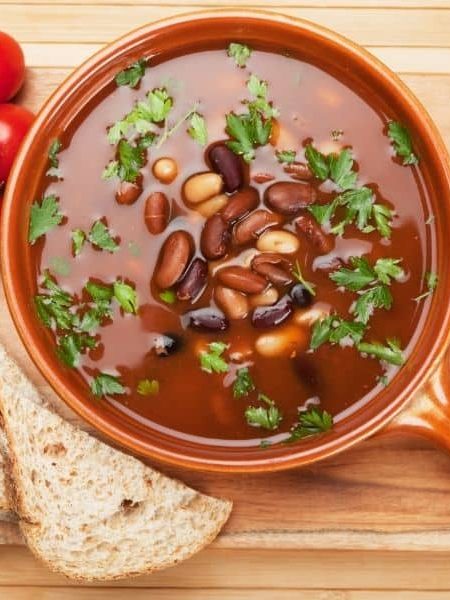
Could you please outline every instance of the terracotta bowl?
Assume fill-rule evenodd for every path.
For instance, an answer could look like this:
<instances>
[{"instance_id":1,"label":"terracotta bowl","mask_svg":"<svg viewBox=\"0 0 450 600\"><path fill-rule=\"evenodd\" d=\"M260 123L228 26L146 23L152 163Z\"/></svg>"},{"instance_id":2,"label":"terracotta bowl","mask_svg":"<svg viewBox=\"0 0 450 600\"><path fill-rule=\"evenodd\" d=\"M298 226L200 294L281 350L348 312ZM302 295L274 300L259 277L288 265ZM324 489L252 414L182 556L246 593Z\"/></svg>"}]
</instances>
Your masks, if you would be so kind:
<instances>
[{"instance_id":1,"label":"terracotta bowl","mask_svg":"<svg viewBox=\"0 0 450 600\"><path fill-rule=\"evenodd\" d=\"M449 340L450 299L450 262L448 258L448 243L450 239L450 168L447 152L439 133L421 104L390 70L362 48L334 33L311 23L274 14L255 11L219 11L185 15L148 25L131 33L103 49L77 69L57 90L42 109L22 147L12 172L4 199L1 239L1 263L6 296L16 327L32 359L54 389L68 405L100 432L132 451L150 458L202 470L253 472L274 471L307 464L337 453L376 432L385 431L413 431L426 434L450 447L449 411L446 398L448 361L444 356ZM381 104L388 105L410 129L417 145L436 220L438 286L432 301L432 308L411 356L390 385L373 400L337 424L331 433L299 444L265 449L237 449L198 445L146 428L111 408L100 407L85 394L77 378L69 378L59 364L52 347L42 335L31 300L35 290L27 236L30 206L34 199L40 175L45 166L47 145L119 70L143 55L167 58L205 48L223 48L232 39L245 41L255 48L284 48L297 56L351 79L358 88L368 90Z\"/></svg>"}]
</instances>

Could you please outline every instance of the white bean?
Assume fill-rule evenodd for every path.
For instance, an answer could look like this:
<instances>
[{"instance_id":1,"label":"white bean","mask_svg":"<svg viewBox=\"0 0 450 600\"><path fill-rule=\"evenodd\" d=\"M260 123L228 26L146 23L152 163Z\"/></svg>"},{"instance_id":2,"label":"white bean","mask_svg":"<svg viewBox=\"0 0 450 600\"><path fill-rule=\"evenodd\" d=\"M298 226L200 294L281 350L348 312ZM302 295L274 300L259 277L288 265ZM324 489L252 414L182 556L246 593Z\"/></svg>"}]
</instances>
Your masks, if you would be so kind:
<instances>
[{"instance_id":1,"label":"white bean","mask_svg":"<svg viewBox=\"0 0 450 600\"><path fill-rule=\"evenodd\" d=\"M297 352L305 349L308 341L307 329L290 325L279 329L275 331L261 335L256 341L255 347L259 354L266 357L291 357L295 356Z\"/></svg>"},{"instance_id":2,"label":"white bean","mask_svg":"<svg viewBox=\"0 0 450 600\"><path fill-rule=\"evenodd\" d=\"M261 235L257 241L256 248L262 252L271 252L285 254L292 254L298 251L300 243L296 235L290 232L283 230L268 230Z\"/></svg>"},{"instance_id":3,"label":"white bean","mask_svg":"<svg viewBox=\"0 0 450 600\"><path fill-rule=\"evenodd\" d=\"M250 296L249 300L252 307L265 306L270 306L276 303L279 297L278 291L273 287L269 287L261 293Z\"/></svg>"},{"instance_id":4,"label":"white bean","mask_svg":"<svg viewBox=\"0 0 450 600\"><path fill-rule=\"evenodd\" d=\"M197 205L196 209L203 217L208 218L220 210L225 207L228 201L228 196L225 194L219 194Z\"/></svg>"},{"instance_id":5,"label":"white bean","mask_svg":"<svg viewBox=\"0 0 450 600\"><path fill-rule=\"evenodd\" d=\"M247 316L249 309L249 305L247 297L243 294L233 289L222 286L216 286L214 290L214 298L218 305L224 312L228 318L234 320L243 319Z\"/></svg>"},{"instance_id":6,"label":"white bean","mask_svg":"<svg viewBox=\"0 0 450 600\"><path fill-rule=\"evenodd\" d=\"M191 177L184 183L184 195L187 202L194 204L198 204L207 200L217 195L222 191L223 183L222 177L216 173L212 172L204 172Z\"/></svg>"}]
</instances>

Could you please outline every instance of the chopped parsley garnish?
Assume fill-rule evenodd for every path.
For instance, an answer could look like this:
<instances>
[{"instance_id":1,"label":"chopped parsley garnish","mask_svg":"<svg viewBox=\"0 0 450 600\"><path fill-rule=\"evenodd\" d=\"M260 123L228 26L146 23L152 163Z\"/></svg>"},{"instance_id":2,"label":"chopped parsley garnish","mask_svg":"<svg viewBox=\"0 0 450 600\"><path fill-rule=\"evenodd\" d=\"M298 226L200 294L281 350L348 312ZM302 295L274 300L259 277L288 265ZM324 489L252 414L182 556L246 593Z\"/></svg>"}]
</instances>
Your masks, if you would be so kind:
<instances>
[{"instance_id":1,"label":"chopped parsley garnish","mask_svg":"<svg viewBox=\"0 0 450 600\"><path fill-rule=\"evenodd\" d=\"M208 134L205 119L201 115L196 112L193 112L190 118L190 126L187 130L190 136L202 146L206 145L208 140Z\"/></svg>"},{"instance_id":2,"label":"chopped parsley garnish","mask_svg":"<svg viewBox=\"0 0 450 600\"><path fill-rule=\"evenodd\" d=\"M255 390L255 386L247 367L237 369L236 378L233 384L233 396L236 398L240 398L247 395L251 392Z\"/></svg>"},{"instance_id":3,"label":"chopped parsley garnish","mask_svg":"<svg viewBox=\"0 0 450 600\"><path fill-rule=\"evenodd\" d=\"M176 302L177 296L176 298L176 294L172 289L168 289L163 291L159 294L160 299L167 304L173 304Z\"/></svg>"},{"instance_id":4,"label":"chopped parsley garnish","mask_svg":"<svg viewBox=\"0 0 450 600\"><path fill-rule=\"evenodd\" d=\"M72 368L77 366L79 362L79 358L83 350L94 348L96 345L96 339L84 333L79 333L75 332L59 337L57 344L57 354L61 361L65 363L68 366Z\"/></svg>"},{"instance_id":5,"label":"chopped parsley garnish","mask_svg":"<svg viewBox=\"0 0 450 600\"><path fill-rule=\"evenodd\" d=\"M54 195L44 196L40 205L37 201L32 204L30 215L29 232L28 239L31 244L34 244L38 238L45 234L53 228L61 223L63 216L59 210L59 205L57 197Z\"/></svg>"},{"instance_id":6,"label":"chopped parsley garnish","mask_svg":"<svg viewBox=\"0 0 450 600\"><path fill-rule=\"evenodd\" d=\"M238 43L230 43L228 47L227 53L229 57L233 58L237 66L242 68L246 66L246 61L250 58L251 54L251 50L247 45Z\"/></svg>"},{"instance_id":7,"label":"chopped parsley garnish","mask_svg":"<svg viewBox=\"0 0 450 600\"><path fill-rule=\"evenodd\" d=\"M209 351L202 351L200 354L200 364L202 370L208 373L224 373L228 372L229 368L228 364L222 356L224 352L229 346L223 342L213 342L208 345Z\"/></svg>"},{"instance_id":8,"label":"chopped parsley garnish","mask_svg":"<svg viewBox=\"0 0 450 600\"><path fill-rule=\"evenodd\" d=\"M120 305L124 312L133 314L137 314L138 303L136 291L129 285L124 282L120 280L116 280L113 285L113 291L114 297Z\"/></svg>"},{"instance_id":9,"label":"chopped parsley garnish","mask_svg":"<svg viewBox=\"0 0 450 600\"><path fill-rule=\"evenodd\" d=\"M55 327L61 330L71 330L73 323L74 315L70 310L74 303L73 297L59 286L55 282L51 277L49 272L45 270L42 286L48 290L48 294L40 294L35 296L34 300L38 316L42 322L47 327Z\"/></svg>"},{"instance_id":10,"label":"chopped parsley garnish","mask_svg":"<svg viewBox=\"0 0 450 600\"><path fill-rule=\"evenodd\" d=\"M329 178L343 191L352 189L355 187L357 179L357 173L353 171L353 165L354 163L350 149L344 149L338 154L333 153L328 156L329 168Z\"/></svg>"},{"instance_id":11,"label":"chopped parsley garnish","mask_svg":"<svg viewBox=\"0 0 450 600\"><path fill-rule=\"evenodd\" d=\"M80 229L76 229L71 232L72 243L72 247L74 256L77 256L81 251L83 247L86 240L86 234Z\"/></svg>"},{"instance_id":12,"label":"chopped parsley garnish","mask_svg":"<svg viewBox=\"0 0 450 600\"><path fill-rule=\"evenodd\" d=\"M413 152L411 136L407 128L399 122L391 121L388 125L388 135L394 147L395 152L399 157L403 158L403 165L415 165L419 162L418 158Z\"/></svg>"},{"instance_id":13,"label":"chopped parsley garnish","mask_svg":"<svg viewBox=\"0 0 450 600\"><path fill-rule=\"evenodd\" d=\"M141 395L145 396L154 395L158 394L160 388L159 381L155 379L152 380L148 379L144 379L139 381L137 387L137 392Z\"/></svg>"},{"instance_id":14,"label":"chopped parsley garnish","mask_svg":"<svg viewBox=\"0 0 450 600\"><path fill-rule=\"evenodd\" d=\"M309 167L312 173L319 179L323 181L329 177L329 162L327 157L315 148L312 144L308 144L305 149L305 156Z\"/></svg>"},{"instance_id":15,"label":"chopped parsley garnish","mask_svg":"<svg viewBox=\"0 0 450 600\"><path fill-rule=\"evenodd\" d=\"M380 360L400 367L404 363L404 359L402 351L397 340L393 339L386 339L386 345L376 342L372 343L362 342L357 345L358 351Z\"/></svg>"},{"instance_id":16,"label":"chopped parsley garnish","mask_svg":"<svg viewBox=\"0 0 450 600\"><path fill-rule=\"evenodd\" d=\"M90 231L88 235L88 240L95 246L103 250L106 250L112 252L116 252L119 248L118 244L111 235L108 228L101 220L97 220L92 226Z\"/></svg>"},{"instance_id":17,"label":"chopped parsley garnish","mask_svg":"<svg viewBox=\"0 0 450 600\"><path fill-rule=\"evenodd\" d=\"M351 310L356 315L356 320L362 323L367 324L375 309L379 308L389 310L392 306L393 300L392 295L388 287L383 284L379 284L372 287L362 293L357 300Z\"/></svg>"},{"instance_id":18,"label":"chopped parsley garnish","mask_svg":"<svg viewBox=\"0 0 450 600\"><path fill-rule=\"evenodd\" d=\"M300 266L298 260L296 260L295 266L292 270L292 274L298 282L302 284L309 293L313 296L315 296L316 292L315 291L315 285L312 283L305 280L302 274Z\"/></svg>"},{"instance_id":19,"label":"chopped parsley garnish","mask_svg":"<svg viewBox=\"0 0 450 600\"><path fill-rule=\"evenodd\" d=\"M117 159L110 162L104 170L101 177L106 180L116 177L123 181L131 183L135 183L140 174L140 170L144 165L145 161L143 148L139 145L134 145L123 139L118 141L117 152Z\"/></svg>"},{"instance_id":20,"label":"chopped parsley garnish","mask_svg":"<svg viewBox=\"0 0 450 600\"><path fill-rule=\"evenodd\" d=\"M294 150L279 150L281 151L276 151L276 156L278 160L279 163L284 164L291 164L295 162L296 156L296 151Z\"/></svg>"},{"instance_id":21,"label":"chopped parsley garnish","mask_svg":"<svg viewBox=\"0 0 450 600\"><path fill-rule=\"evenodd\" d=\"M134 88L137 86L144 75L147 67L147 61L145 58L141 58L127 68L119 72L115 77L115 81L118 86L128 86Z\"/></svg>"},{"instance_id":22,"label":"chopped parsley garnish","mask_svg":"<svg viewBox=\"0 0 450 600\"><path fill-rule=\"evenodd\" d=\"M262 406L248 406L245 412L246 421L250 426L259 427L270 430L276 430L282 420L282 413L275 404L274 401L264 394L260 393L258 396L258 401L265 403L268 407Z\"/></svg>"},{"instance_id":23,"label":"chopped parsley garnish","mask_svg":"<svg viewBox=\"0 0 450 600\"><path fill-rule=\"evenodd\" d=\"M92 393L96 396L110 395L119 394L125 394L125 389L118 377L105 373L101 373L92 380L90 385Z\"/></svg>"},{"instance_id":24,"label":"chopped parsley garnish","mask_svg":"<svg viewBox=\"0 0 450 600\"><path fill-rule=\"evenodd\" d=\"M436 273L430 272L425 273L425 282L427 290L418 296L413 299L418 302L426 298L431 295L432 295L438 284L438 277Z\"/></svg>"},{"instance_id":25,"label":"chopped parsley garnish","mask_svg":"<svg viewBox=\"0 0 450 600\"><path fill-rule=\"evenodd\" d=\"M336 315L330 315L321 319L315 321L312 330L312 334L310 342L310 349L314 350L318 348L323 344L328 342L332 344L349 345L358 344L362 339L366 328L364 323L352 321L347 321Z\"/></svg>"},{"instance_id":26,"label":"chopped parsley garnish","mask_svg":"<svg viewBox=\"0 0 450 600\"><path fill-rule=\"evenodd\" d=\"M314 407L299 412L299 422L292 429L289 437L285 442L294 442L305 438L323 433L332 429L333 425L333 418L331 414L324 410Z\"/></svg>"},{"instance_id":27,"label":"chopped parsley garnish","mask_svg":"<svg viewBox=\"0 0 450 600\"><path fill-rule=\"evenodd\" d=\"M50 266L55 273L64 277L70 276L71 270L71 264L65 257L55 256L57 257L52 257L49 261Z\"/></svg>"},{"instance_id":28,"label":"chopped parsley garnish","mask_svg":"<svg viewBox=\"0 0 450 600\"><path fill-rule=\"evenodd\" d=\"M48 153L50 168L47 170L46 175L59 178L61 177L61 172L59 166L59 160L57 156L62 148L62 144L58 139L54 139L51 144Z\"/></svg>"},{"instance_id":29,"label":"chopped parsley garnish","mask_svg":"<svg viewBox=\"0 0 450 600\"><path fill-rule=\"evenodd\" d=\"M109 303L113 299L114 294L112 286L105 285L96 283L91 281L88 281L85 286L85 288L89 294L96 303L103 302Z\"/></svg>"}]
</instances>

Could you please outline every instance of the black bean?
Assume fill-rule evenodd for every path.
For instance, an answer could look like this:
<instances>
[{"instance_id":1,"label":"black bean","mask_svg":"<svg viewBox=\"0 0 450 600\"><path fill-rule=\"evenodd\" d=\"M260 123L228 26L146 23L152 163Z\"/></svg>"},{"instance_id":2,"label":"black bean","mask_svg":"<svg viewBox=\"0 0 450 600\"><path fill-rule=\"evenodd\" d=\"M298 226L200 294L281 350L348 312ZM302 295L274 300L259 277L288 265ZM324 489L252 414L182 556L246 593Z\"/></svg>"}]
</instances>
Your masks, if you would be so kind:
<instances>
[{"instance_id":1,"label":"black bean","mask_svg":"<svg viewBox=\"0 0 450 600\"><path fill-rule=\"evenodd\" d=\"M229 322L225 315L219 310L211 308L203 308L188 312L184 315L188 326L194 329L202 331L223 331L227 330L229 326Z\"/></svg>"},{"instance_id":2,"label":"black bean","mask_svg":"<svg viewBox=\"0 0 450 600\"><path fill-rule=\"evenodd\" d=\"M278 326L288 319L293 312L293 307L291 299L285 296L277 304L270 306L263 306L255 308L252 314L252 325L257 328L266 328Z\"/></svg>"},{"instance_id":3,"label":"black bean","mask_svg":"<svg viewBox=\"0 0 450 600\"><path fill-rule=\"evenodd\" d=\"M305 308L309 306L312 302L312 294L303 284L299 283L299 284L295 285L290 292L290 296L296 305L301 308Z\"/></svg>"},{"instance_id":4,"label":"black bean","mask_svg":"<svg viewBox=\"0 0 450 600\"><path fill-rule=\"evenodd\" d=\"M217 173L221 174L224 182L225 191L230 193L235 191L241 187L243 183L243 171L241 159L224 144L216 144L208 151L208 158L213 168Z\"/></svg>"},{"instance_id":5,"label":"black bean","mask_svg":"<svg viewBox=\"0 0 450 600\"><path fill-rule=\"evenodd\" d=\"M165 333L157 336L154 341L154 349L157 356L163 358L167 357L175 352L181 347L182 341L181 337L179 335L172 333Z\"/></svg>"}]
</instances>

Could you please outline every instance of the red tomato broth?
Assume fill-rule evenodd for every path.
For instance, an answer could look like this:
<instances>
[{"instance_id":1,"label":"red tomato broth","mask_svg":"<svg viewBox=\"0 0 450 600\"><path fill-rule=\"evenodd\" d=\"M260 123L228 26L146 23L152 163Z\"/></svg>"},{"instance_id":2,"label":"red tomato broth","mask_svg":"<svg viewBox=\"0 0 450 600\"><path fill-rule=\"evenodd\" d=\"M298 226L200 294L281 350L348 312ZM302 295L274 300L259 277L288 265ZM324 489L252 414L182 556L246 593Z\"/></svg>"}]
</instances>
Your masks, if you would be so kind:
<instances>
[{"instance_id":1,"label":"red tomato broth","mask_svg":"<svg viewBox=\"0 0 450 600\"><path fill-rule=\"evenodd\" d=\"M247 425L244 415L247 405L258 405L255 392L242 399L233 398L230 384L236 365L232 363L229 375L204 373L200 368L198 349L217 339L230 344L228 353L247 347L254 352L238 366L248 365L258 390L272 398L283 413L283 420L275 435L288 432L297 419L297 410L311 397L320 397L320 406L335 416L373 398L381 388L376 379L385 372L377 360L360 356L356 349L325 344L312 354L301 351L297 358L266 358L255 353L254 342L265 330L256 330L247 319L232 322L225 333L202 333L183 329L179 316L191 309L210 305L212 280L194 307L185 301L169 306L159 301L157 288L150 283L160 248L170 232L182 229L190 231L196 242L196 256L201 256L198 240L205 219L184 204L180 188L190 175L208 170L203 149L187 136L184 125L158 149L150 147L147 165L142 169L144 192L133 206L120 206L114 199L117 183L103 181L100 174L115 152L106 139L106 128L119 119L150 89L166 85L174 101L173 121L183 114L197 101L208 126L209 142L225 139L225 113L244 110L241 101L250 97L245 84L251 72L269 82L268 98L280 109L278 149L298 149L297 160L303 161L302 143L312 138L316 147L331 142L331 130L342 129L344 133L336 147L351 146L359 174L359 184L376 185L378 200L396 208L392 240L382 241L378 233L365 234L349 226L342 239L337 239L334 253L344 258L361 253L372 263L380 256L402 258L407 280L390 286L395 301L390 311L376 310L365 338L382 342L388 337L398 337L407 357L416 331L425 317L428 303L417 304L412 299L423 291L423 274L430 269L434 252L430 228L426 226L429 202L419 168L404 167L395 159L386 132L387 116L336 78L313 65L272 53L254 52L245 69L239 69L224 51L209 51L177 58L149 68L137 91L125 87L108 89L92 109L87 109L62 138L64 150L58 155L64 180L51 182L44 177L41 192L57 194L65 221L32 248L37 276L50 266L50 260L60 256L71 262L70 276L56 276L58 283L68 292L78 295L89 278L110 284L119 276L135 286L140 306L137 316L123 314L115 303L112 319L99 329L102 346L82 356L78 373L87 383L99 372L118 373L127 390L127 395L99 399L92 396L92 402L109 403L141 420L179 433L229 444L254 444L274 433ZM330 271L314 268L317 253L302 239L298 257L304 277L316 285L316 301L332 307L342 318L352 318L348 311L356 296L350 292L342 293L328 277ZM113 254L85 245L80 255L73 259L70 231L78 227L88 232L94 221L104 217L111 232L120 237L120 250ZM165 231L157 236L150 235L143 220L145 198L153 191L163 191L173 203L173 217ZM291 180L276 159L274 146L258 148L249 174L271 173L277 182ZM166 332L177 333L184 339L179 350L165 359L150 354L153 335ZM156 159L167 155L177 161L179 173L173 183L164 186L152 176L151 167ZM143 397L136 392L137 382L143 378L158 379L161 388L158 395ZM314 180L321 203L329 199L329 184ZM263 192L272 182L260 184L249 182L259 190L263 208ZM129 250L129 244L138 244L139 257ZM233 263L239 250L225 259ZM213 80L204 73L218 74Z\"/></svg>"}]
</instances>

